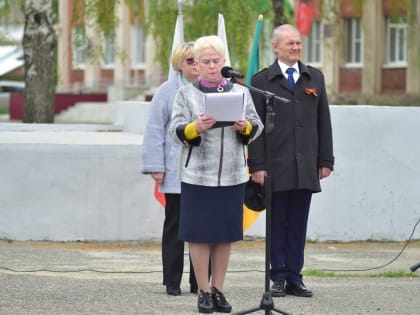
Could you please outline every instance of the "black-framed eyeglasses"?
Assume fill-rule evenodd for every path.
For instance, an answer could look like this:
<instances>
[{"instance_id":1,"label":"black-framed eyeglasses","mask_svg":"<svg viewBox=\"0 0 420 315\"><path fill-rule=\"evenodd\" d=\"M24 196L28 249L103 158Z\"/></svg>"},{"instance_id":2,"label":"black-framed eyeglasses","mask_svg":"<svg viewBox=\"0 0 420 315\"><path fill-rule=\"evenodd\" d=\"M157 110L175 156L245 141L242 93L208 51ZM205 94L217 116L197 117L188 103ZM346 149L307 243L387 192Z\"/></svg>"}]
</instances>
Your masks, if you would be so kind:
<instances>
[{"instance_id":1,"label":"black-framed eyeglasses","mask_svg":"<svg viewBox=\"0 0 420 315\"><path fill-rule=\"evenodd\" d=\"M188 65L192 65L196 62L195 61L193 57L188 57L190 58L186 58L185 60Z\"/></svg>"}]
</instances>

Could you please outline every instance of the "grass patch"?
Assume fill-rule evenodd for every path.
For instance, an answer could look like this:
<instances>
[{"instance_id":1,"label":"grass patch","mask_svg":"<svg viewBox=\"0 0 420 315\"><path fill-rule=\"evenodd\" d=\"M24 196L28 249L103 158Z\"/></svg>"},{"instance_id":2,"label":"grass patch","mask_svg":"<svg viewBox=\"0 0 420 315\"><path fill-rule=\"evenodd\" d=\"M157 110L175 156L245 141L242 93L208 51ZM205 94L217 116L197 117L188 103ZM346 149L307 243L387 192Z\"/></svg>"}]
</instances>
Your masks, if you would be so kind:
<instances>
[{"instance_id":1,"label":"grass patch","mask_svg":"<svg viewBox=\"0 0 420 315\"><path fill-rule=\"evenodd\" d=\"M5 114L9 114L9 109L8 108L4 108L0 107L0 115Z\"/></svg>"},{"instance_id":2,"label":"grass patch","mask_svg":"<svg viewBox=\"0 0 420 315\"><path fill-rule=\"evenodd\" d=\"M392 278L396 278L411 277L416 278L420 277L419 275L413 272L399 271L390 271L386 272L382 272L375 275L375 277Z\"/></svg>"}]
</instances>

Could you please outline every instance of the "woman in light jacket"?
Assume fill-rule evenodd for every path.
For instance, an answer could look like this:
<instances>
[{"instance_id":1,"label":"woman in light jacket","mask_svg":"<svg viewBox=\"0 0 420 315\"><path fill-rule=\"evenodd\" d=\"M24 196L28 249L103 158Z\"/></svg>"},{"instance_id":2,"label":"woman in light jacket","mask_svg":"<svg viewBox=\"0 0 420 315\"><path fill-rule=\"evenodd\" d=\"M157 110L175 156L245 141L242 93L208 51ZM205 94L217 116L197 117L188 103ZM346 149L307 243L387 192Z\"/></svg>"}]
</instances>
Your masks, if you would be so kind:
<instances>
[{"instance_id":1,"label":"woman in light jacket","mask_svg":"<svg viewBox=\"0 0 420 315\"><path fill-rule=\"evenodd\" d=\"M250 95L247 89L222 77L221 69L224 65L225 46L218 36L204 36L195 41L193 53L198 66L200 75L197 81L180 89L175 98L169 132L173 139L182 144L178 170L178 178L181 182L181 199L180 222L178 237L182 240L189 242L189 249L198 285L198 312L209 313L215 311L229 313L232 308L222 293L232 242L243 240L243 205L245 185L249 178L246 160L246 145L260 135L263 129L262 123L255 109ZM242 92L244 97L243 117L227 126L204 113L204 93L230 93L232 92ZM209 284L208 275L209 257L211 262L211 278Z\"/></svg>"},{"instance_id":2,"label":"woman in light jacket","mask_svg":"<svg viewBox=\"0 0 420 315\"><path fill-rule=\"evenodd\" d=\"M167 295L181 295L180 285L184 266L184 242L178 240L178 232L181 183L177 179L177 157L180 151L180 145L176 143L170 138L168 131L172 110L172 106L176 93L179 88L196 80L198 76L198 68L192 54L193 42L181 44L175 48L171 58L172 67L176 72L158 88L152 100L149 117L145 130L141 158L141 172L150 175L159 186L159 191L165 193L165 217L163 226L162 245L163 283L166 287ZM197 287L194 273L191 267L190 276L190 292L197 292Z\"/></svg>"}]
</instances>

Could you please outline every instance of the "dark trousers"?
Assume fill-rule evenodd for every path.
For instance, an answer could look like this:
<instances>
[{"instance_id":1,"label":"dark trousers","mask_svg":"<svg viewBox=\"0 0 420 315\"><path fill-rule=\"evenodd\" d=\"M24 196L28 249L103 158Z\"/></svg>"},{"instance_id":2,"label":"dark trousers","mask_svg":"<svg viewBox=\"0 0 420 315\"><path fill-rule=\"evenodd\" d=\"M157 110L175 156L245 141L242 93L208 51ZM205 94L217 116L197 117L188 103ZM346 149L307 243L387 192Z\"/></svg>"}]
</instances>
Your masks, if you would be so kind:
<instances>
[{"instance_id":1,"label":"dark trousers","mask_svg":"<svg viewBox=\"0 0 420 315\"><path fill-rule=\"evenodd\" d=\"M281 280L286 280L292 282L302 281L301 271L304 264L304 250L306 241L307 225L312 192L307 190L293 190L295 191L273 192L272 197L271 227L272 231L271 244L271 267L270 276L272 281Z\"/></svg>"},{"instance_id":2,"label":"dark trousers","mask_svg":"<svg viewBox=\"0 0 420 315\"><path fill-rule=\"evenodd\" d=\"M180 210L180 194L165 194L166 203L165 210L165 216L163 228L162 243L163 282L163 284L172 288L180 288L181 280L183 272L184 262L184 242L178 240L178 233ZM189 280L191 288L196 288L197 286L195 276L193 270L191 259L190 260L190 275Z\"/></svg>"}]
</instances>

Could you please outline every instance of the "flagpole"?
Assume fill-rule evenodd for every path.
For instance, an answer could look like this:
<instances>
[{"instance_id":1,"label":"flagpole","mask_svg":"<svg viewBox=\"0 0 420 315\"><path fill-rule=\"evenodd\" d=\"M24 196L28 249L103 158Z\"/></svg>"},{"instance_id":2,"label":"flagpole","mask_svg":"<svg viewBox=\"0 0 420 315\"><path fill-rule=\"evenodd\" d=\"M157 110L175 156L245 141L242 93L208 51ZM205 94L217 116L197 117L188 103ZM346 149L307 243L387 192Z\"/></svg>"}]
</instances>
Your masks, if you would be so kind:
<instances>
[{"instance_id":1,"label":"flagpole","mask_svg":"<svg viewBox=\"0 0 420 315\"><path fill-rule=\"evenodd\" d=\"M284 0L283 0L279 2L279 5L277 13L279 14L279 25L284 24L288 22L287 19L285 21L284 14Z\"/></svg>"},{"instance_id":2,"label":"flagpole","mask_svg":"<svg viewBox=\"0 0 420 315\"><path fill-rule=\"evenodd\" d=\"M178 0L177 2L178 8L178 15L182 15L183 14L182 11L182 0Z\"/></svg>"},{"instance_id":3,"label":"flagpole","mask_svg":"<svg viewBox=\"0 0 420 315\"><path fill-rule=\"evenodd\" d=\"M183 11L182 13L183 1L181 0L177 0L178 12L177 21L180 20L182 20L182 28L179 29L180 35L181 39L180 37L181 42L184 42L183 22Z\"/></svg>"}]
</instances>

